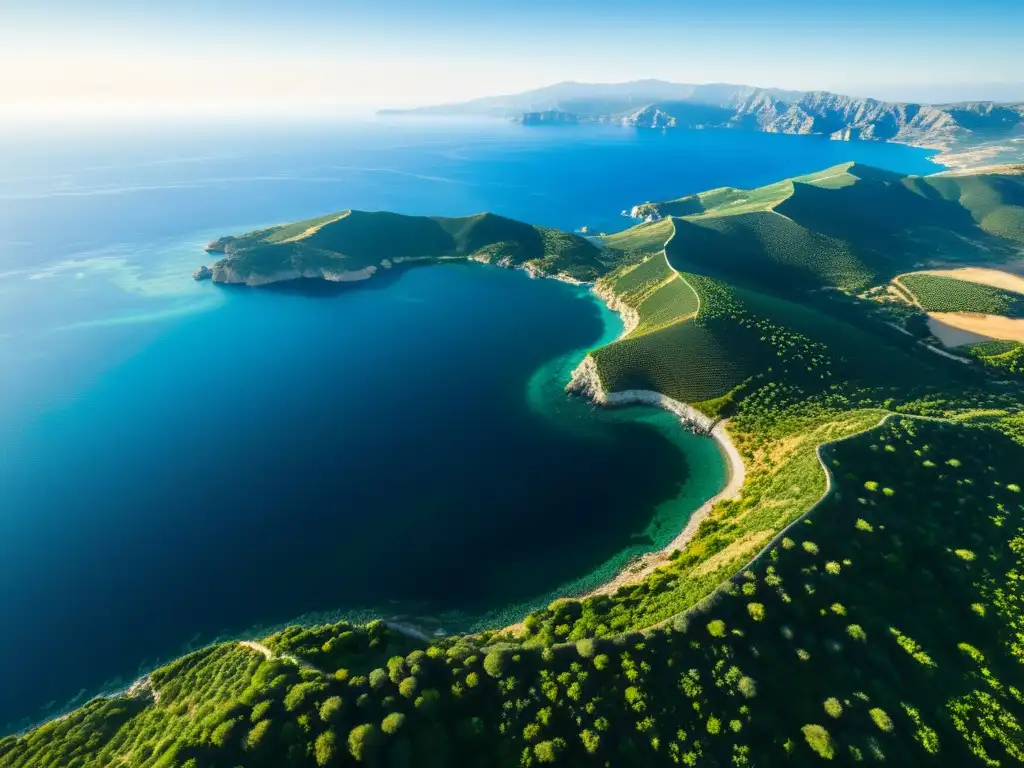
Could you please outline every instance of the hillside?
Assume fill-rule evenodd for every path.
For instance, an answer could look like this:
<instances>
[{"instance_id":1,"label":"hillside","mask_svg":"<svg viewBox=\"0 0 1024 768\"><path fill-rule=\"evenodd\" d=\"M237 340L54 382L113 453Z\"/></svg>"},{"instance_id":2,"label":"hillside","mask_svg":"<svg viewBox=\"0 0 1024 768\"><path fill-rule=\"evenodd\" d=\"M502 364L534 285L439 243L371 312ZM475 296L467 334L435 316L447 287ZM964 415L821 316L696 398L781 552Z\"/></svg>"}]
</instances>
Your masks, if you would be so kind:
<instances>
[{"instance_id":1,"label":"hillside","mask_svg":"<svg viewBox=\"0 0 1024 768\"><path fill-rule=\"evenodd\" d=\"M214 240L206 251L224 256L210 267L200 267L195 278L212 278L214 282L256 285L306 278L343 282L368 279L381 269L387 270L404 263L449 259L468 259L526 268L532 272L583 281L592 280L604 270L598 247L576 235L534 226L488 213L462 218L421 217L384 212L349 211Z\"/></svg>"},{"instance_id":2,"label":"hillside","mask_svg":"<svg viewBox=\"0 0 1024 768\"><path fill-rule=\"evenodd\" d=\"M555 112L571 115L569 122L597 122L649 128L730 128L789 134L819 134L842 140L882 140L953 151L984 150L981 155L970 158L949 157L952 166L986 157L1006 162L1024 156L1024 147L1006 142L1024 137L1024 103L971 102L936 105L888 102L870 98L853 97L822 91L804 92L726 84L691 85L647 80L616 84L561 83L534 91L455 104L409 110L386 110L383 114L478 115L518 119L530 125L536 113Z\"/></svg>"},{"instance_id":3,"label":"hillside","mask_svg":"<svg viewBox=\"0 0 1024 768\"><path fill-rule=\"evenodd\" d=\"M757 283L783 293L826 287L855 291L885 282L899 273L931 266L998 262L1015 260L1024 241L1024 175L1001 172L919 177L905 176L851 163L752 190L722 188L663 202L644 203L635 207L636 215L672 219L675 230L667 255L675 268L696 269L732 280Z\"/></svg>"},{"instance_id":4,"label":"hillside","mask_svg":"<svg viewBox=\"0 0 1024 768\"><path fill-rule=\"evenodd\" d=\"M1021 666L1024 544L1024 381L1003 378L1019 364L1019 345L979 345L973 362L948 359L911 330L921 311L885 299L891 277L912 272L919 261L992 266L1003 248L1018 251L1019 186L1011 173L919 179L848 164L755 190L715 190L653 206L670 214L600 239L601 246L491 216L450 219L342 214L216 241L228 261L251 252L289 253L296 242L323 249L349 270L387 258L483 255L583 264L600 274L594 289L628 321L623 338L588 353L571 386L591 396L645 388L690 404L718 422L742 456L746 472L741 494L719 502L697 521L686 547L663 556L653 574L622 581L616 592L559 600L511 627L437 639L385 622L292 627L256 642L218 644L160 668L125 696L101 699L27 734L0 739L0 767L187 768L374 766L748 766L853 764L1007 766L1024 762L1024 670ZM932 299L1011 302L1007 295L927 282L915 286Z\"/></svg>"}]
</instances>

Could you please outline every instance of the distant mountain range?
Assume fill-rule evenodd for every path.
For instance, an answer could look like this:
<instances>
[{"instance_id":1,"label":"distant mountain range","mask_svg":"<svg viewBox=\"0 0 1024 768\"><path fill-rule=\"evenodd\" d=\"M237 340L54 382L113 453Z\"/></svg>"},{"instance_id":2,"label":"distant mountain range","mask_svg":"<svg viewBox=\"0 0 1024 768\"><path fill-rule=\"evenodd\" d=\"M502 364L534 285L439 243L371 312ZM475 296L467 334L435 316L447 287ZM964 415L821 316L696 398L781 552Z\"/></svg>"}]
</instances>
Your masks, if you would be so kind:
<instances>
[{"instance_id":1,"label":"distant mountain range","mask_svg":"<svg viewBox=\"0 0 1024 768\"><path fill-rule=\"evenodd\" d=\"M655 79L613 84L562 83L517 94L482 98L462 103L403 110L382 110L380 114L459 116L488 116L511 119L527 124L606 123L652 128L734 128L783 134L819 134L842 140L861 139L890 141L945 150L974 147L995 141L1024 140L1024 103L971 102L940 104L897 103L817 91L807 92L728 84L676 84Z\"/></svg>"}]
</instances>

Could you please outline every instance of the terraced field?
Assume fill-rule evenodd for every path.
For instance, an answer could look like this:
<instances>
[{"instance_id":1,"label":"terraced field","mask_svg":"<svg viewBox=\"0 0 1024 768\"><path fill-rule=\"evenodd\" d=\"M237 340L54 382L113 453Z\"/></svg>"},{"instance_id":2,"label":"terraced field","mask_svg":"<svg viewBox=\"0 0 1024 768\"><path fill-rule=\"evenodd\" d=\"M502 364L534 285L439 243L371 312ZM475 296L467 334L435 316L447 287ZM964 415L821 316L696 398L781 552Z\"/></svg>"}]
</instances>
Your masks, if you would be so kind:
<instances>
[{"instance_id":1,"label":"terraced field","mask_svg":"<svg viewBox=\"0 0 1024 768\"><path fill-rule=\"evenodd\" d=\"M908 291L912 298L927 312L966 312L997 315L1008 317L1024 317L1024 295L980 284L932 274L906 274L897 278L899 285Z\"/></svg>"}]
</instances>

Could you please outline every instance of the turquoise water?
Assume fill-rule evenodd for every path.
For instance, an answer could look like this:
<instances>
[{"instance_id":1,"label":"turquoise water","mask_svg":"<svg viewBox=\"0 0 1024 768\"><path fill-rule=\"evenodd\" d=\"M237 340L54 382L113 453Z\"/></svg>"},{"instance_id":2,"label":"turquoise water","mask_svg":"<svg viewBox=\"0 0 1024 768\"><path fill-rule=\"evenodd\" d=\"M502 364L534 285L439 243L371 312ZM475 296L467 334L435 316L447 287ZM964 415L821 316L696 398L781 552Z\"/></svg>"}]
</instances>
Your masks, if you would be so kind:
<instances>
[{"instance_id":1,"label":"turquoise water","mask_svg":"<svg viewBox=\"0 0 1024 768\"><path fill-rule=\"evenodd\" d=\"M478 265L423 267L351 287L292 286L277 290L227 289L189 279L212 236L349 207L457 215L488 210L565 228L613 229L629 223L617 211L645 199L675 196L713 186L758 184L852 159L907 171L929 171L925 153L902 147L723 132L637 132L585 127L540 132L504 124L387 125L184 126L0 135L0 606L1 722L35 720L75 698L128 681L141 671L202 642L307 616L367 613L401 615L450 631L511 618L552 596L593 587L636 553L667 544L696 507L724 484L725 467L714 443L679 430L672 416L650 409L599 411L561 392L569 371L586 349L619 332L618 320L581 288Z\"/></svg>"}]
</instances>

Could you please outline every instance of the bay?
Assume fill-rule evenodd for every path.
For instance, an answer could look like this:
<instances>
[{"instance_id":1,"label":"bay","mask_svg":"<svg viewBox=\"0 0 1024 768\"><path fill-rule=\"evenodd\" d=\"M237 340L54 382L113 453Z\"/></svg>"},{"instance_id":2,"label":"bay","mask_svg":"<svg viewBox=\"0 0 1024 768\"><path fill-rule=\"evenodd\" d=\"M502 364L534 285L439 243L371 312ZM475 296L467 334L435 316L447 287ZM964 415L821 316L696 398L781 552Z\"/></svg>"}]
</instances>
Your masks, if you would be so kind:
<instances>
[{"instance_id":1,"label":"bay","mask_svg":"<svg viewBox=\"0 0 1024 768\"><path fill-rule=\"evenodd\" d=\"M725 481L724 465L713 442L685 433L668 414L641 408L602 412L562 393L567 374L586 349L616 335L622 325L582 288L477 265L427 266L340 290L307 285L252 292L190 281L205 241L223 234L350 207L455 216L486 210L551 226L613 231L631 223L617 213L633 204L723 185L752 186L852 159L904 171L931 171L925 152L900 146L728 132L636 132L603 127L533 129L500 123L394 122L44 127L0 134L0 616L7 631L0 636L0 722L32 722L81 697L125 684L142 671L198 644L295 620L338 615L402 615L447 632L514 621L530 606L598 584L638 552L663 546Z\"/></svg>"}]
</instances>

